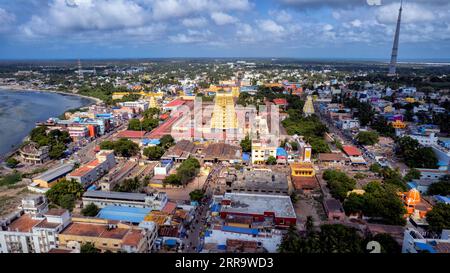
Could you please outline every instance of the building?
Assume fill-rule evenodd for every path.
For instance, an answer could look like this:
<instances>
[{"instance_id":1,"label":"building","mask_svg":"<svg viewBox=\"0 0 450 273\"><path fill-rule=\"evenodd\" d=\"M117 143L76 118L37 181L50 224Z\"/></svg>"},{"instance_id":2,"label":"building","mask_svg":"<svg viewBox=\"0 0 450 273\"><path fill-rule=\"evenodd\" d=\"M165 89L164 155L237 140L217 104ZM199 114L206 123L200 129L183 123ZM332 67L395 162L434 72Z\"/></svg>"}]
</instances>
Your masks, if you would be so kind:
<instances>
[{"instance_id":1,"label":"building","mask_svg":"<svg viewBox=\"0 0 450 273\"><path fill-rule=\"evenodd\" d=\"M340 202L336 199L332 198L328 198L323 201L324 208L326 213L329 220L333 220L342 221L345 219L345 213L343 208Z\"/></svg>"},{"instance_id":2,"label":"building","mask_svg":"<svg viewBox=\"0 0 450 273\"><path fill-rule=\"evenodd\" d=\"M272 157L276 158L277 145L270 143L264 142L257 140L253 140L252 143L252 164L265 164L269 157L273 156Z\"/></svg>"},{"instance_id":3,"label":"building","mask_svg":"<svg viewBox=\"0 0 450 273\"><path fill-rule=\"evenodd\" d=\"M124 107L133 109L137 112L142 112L146 111L149 107L149 101L139 100L137 101L132 101L122 102L118 104L122 107Z\"/></svg>"},{"instance_id":4,"label":"building","mask_svg":"<svg viewBox=\"0 0 450 273\"><path fill-rule=\"evenodd\" d=\"M318 162L328 166L335 166L344 165L347 161L347 160L343 155L343 154L339 152L340 153L319 153L318 158Z\"/></svg>"},{"instance_id":5,"label":"building","mask_svg":"<svg viewBox=\"0 0 450 273\"><path fill-rule=\"evenodd\" d=\"M47 146L38 147L37 144L33 143L28 143L19 150L20 155L22 160L27 163L36 164L42 164L46 161L49 160L49 152L50 148Z\"/></svg>"},{"instance_id":6,"label":"building","mask_svg":"<svg viewBox=\"0 0 450 273\"><path fill-rule=\"evenodd\" d=\"M234 96L232 92L227 92L217 91L215 98L215 103L213 113L211 120L211 131L214 132L231 131L231 132L235 131L238 127L238 121L236 111L235 109Z\"/></svg>"},{"instance_id":7,"label":"building","mask_svg":"<svg viewBox=\"0 0 450 273\"><path fill-rule=\"evenodd\" d=\"M315 112L313 103L313 99L312 96L308 96L304 106L303 108L303 112L305 116L310 116L314 114Z\"/></svg>"},{"instance_id":8,"label":"building","mask_svg":"<svg viewBox=\"0 0 450 273\"><path fill-rule=\"evenodd\" d=\"M164 177L169 175L169 173L174 166L174 162L171 160L161 160L154 168L154 175L156 176L160 176Z\"/></svg>"},{"instance_id":9,"label":"building","mask_svg":"<svg viewBox=\"0 0 450 273\"><path fill-rule=\"evenodd\" d=\"M80 183L85 187L89 186L89 185L98 180L107 173L111 169L115 166L116 162L115 160L114 151L110 150L103 150L96 154L96 159L84 165L68 174L67 177L68 180L74 179L76 181Z\"/></svg>"},{"instance_id":10,"label":"building","mask_svg":"<svg viewBox=\"0 0 450 273\"><path fill-rule=\"evenodd\" d=\"M238 146L225 143L212 143L207 145L201 152L200 155L203 159L204 162L213 162L211 163L223 162L236 163L241 162L242 155L241 154L241 148Z\"/></svg>"},{"instance_id":11,"label":"building","mask_svg":"<svg viewBox=\"0 0 450 273\"><path fill-rule=\"evenodd\" d=\"M70 163L66 163L58 166L49 170L39 175L32 180L33 182L33 186L35 186L43 188L50 188L55 185L68 174L74 169L74 164Z\"/></svg>"},{"instance_id":12,"label":"building","mask_svg":"<svg viewBox=\"0 0 450 273\"><path fill-rule=\"evenodd\" d=\"M230 171L225 179L226 181L226 192L233 193L253 193L258 194L281 195L289 195L289 190L287 178L283 173L275 172L269 169L245 169L243 173L239 172L232 172Z\"/></svg>"},{"instance_id":13,"label":"building","mask_svg":"<svg viewBox=\"0 0 450 273\"><path fill-rule=\"evenodd\" d=\"M319 186L315 173L314 167L312 163L308 162L295 162L290 164L291 172L291 180L294 187L297 191L311 191L317 189Z\"/></svg>"},{"instance_id":14,"label":"building","mask_svg":"<svg viewBox=\"0 0 450 273\"><path fill-rule=\"evenodd\" d=\"M404 237L402 247L402 253L441 253L450 254L450 237L449 239L450 230L443 230L440 238L426 238L424 235L413 228L407 228L404 233Z\"/></svg>"},{"instance_id":15,"label":"building","mask_svg":"<svg viewBox=\"0 0 450 273\"><path fill-rule=\"evenodd\" d=\"M56 247L58 243L58 235L71 221L69 211L62 209L52 209L48 210L47 202L44 196L32 196L22 200L21 210L12 214L6 218L1 220L0 225L0 253L45 253Z\"/></svg>"},{"instance_id":16,"label":"building","mask_svg":"<svg viewBox=\"0 0 450 273\"><path fill-rule=\"evenodd\" d=\"M340 119L336 121L336 126L339 128L343 130L349 130L356 129L360 128L360 123L358 119Z\"/></svg>"},{"instance_id":17,"label":"building","mask_svg":"<svg viewBox=\"0 0 450 273\"><path fill-rule=\"evenodd\" d=\"M246 216L251 218L255 222L260 222L269 221L276 227L281 228L285 228L296 224L296 216L295 211L289 196L239 193L225 193L221 201L221 209L219 214L222 219L228 219L233 217Z\"/></svg>"},{"instance_id":18,"label":"building","mask_svg":"<svg viewBox=\"0 0 450 273\"><path fill-rule=\"evenodd\" d=\"M116 192L94 191L88 191L83 194L82 201L84 206L94 203L97 207L102 208L109 206L118 206L140 208L150 208L153 210L161 210L165 206L168 201L167 195L163 192L149 194L141 193L130 193Z\"/></svg>"},{"instance_id":19,"label":"building","mask_svg":"<svg viewBox=\"0 0 450 273\"><path fill-rule=\"evenodd\" d=\"M431 133L427 133L419 134L420 133L408 134L407 136L418 141L421 145L429 147L430 146L437 145L438 141L438 138L434 132L429 132Z\"/></svg>"},{"instance_id":20,"label":"building","mask_svg":"<svg viewBox=\"0 0 450 273\"><path fill-rule=\"evenodd\" d=\"M81 249L81 246L87 243L91 243L102 252L108 251L115 252L121 251L133 253L146 253L151 252L155 237L155 224L150 224L137 227L129 224L125 224L117 221L91 218L73 218L71 223L58 235L59 242L59 246L63 248L77 250Z\"/></svg>"}]
</instances>

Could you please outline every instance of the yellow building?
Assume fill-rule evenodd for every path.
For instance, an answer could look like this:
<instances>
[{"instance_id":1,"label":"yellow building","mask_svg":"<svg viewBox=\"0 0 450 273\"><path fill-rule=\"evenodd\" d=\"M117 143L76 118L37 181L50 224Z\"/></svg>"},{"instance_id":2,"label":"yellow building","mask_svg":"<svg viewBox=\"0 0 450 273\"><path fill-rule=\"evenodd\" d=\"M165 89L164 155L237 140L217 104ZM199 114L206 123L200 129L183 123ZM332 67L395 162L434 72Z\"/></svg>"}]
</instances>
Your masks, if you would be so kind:
<instances>
[{"instance_id":1,"label":"yellow building","mask_svg":"<svg viewBox=\"0 0 450 273\"><path fill-rule=\"evenodd\" d=\"M391 122L391 126L396 129L402 129L406 128L406 124L400 120L395 120L397 121Z\"/></svg>"},{"instance_id":2,"label":"yellow building","mask_svg":"<svg viewBox=\"0 0 450 273\"><path fill-rule=\"evenodd\" d=\"M404 99L406 100L405 101L409 103L413 103L417 101L413 98L409 97L408 97Z\"/></svg>"},{"instance_id":3,"label":"yellow building","mask_svg":"<svg viewBox=\"0 0 450 273\"><path fill-rule=\"evenodd\" d=\"M157 235L156 224L151 232L153 234L147 234L144 229L116 221L110 221L105 219L93 218L83 218L72 218L72 223L67 226L58 236L59 244L60 247L70 249L80 249L83 244L92 243L98 249L103 252L107 251L116 252L121 251L142 253L149 251L149 243L148 238L155 239Z\"/></svg>"},{"instance_id":4,"label":"yellow building","mask_svg":"<svg viewBox=\"0 0 450 273\"><path fill-rule=\"evenodd\" d=\"M303 113L304 111L305 116L310 116L314 114L315 112L313 103L313 99L312 96L308 96L304 106L303 109Z\"/></svg>"},{"instance_id":5,"label":"yellow building","mask_svg":"<svg viewBox=\"0 0 450 273\"><path fill-rule=\"evenodd\" d=\"M267 160L270 156L276 157L276 154L277 146L273 144L265 143L264 143L260 141L252 141L252 164L265 164Z\"/></svg>"},{"instance_id":6,"label":"yellow building","mask_svg":"<svg viewBox=\"0 0 450 273\"><path fill-rule=\"evenodd\" d=\"M315 171L312 163L308 162L296 162L290 164L291 168L291 176L294 177L314 177L315 175Z\"/></svg>"},{"instance_id":7,"label":"yellow building","mask_svg":"<svg viewBox=\"0 0 450 273\"><path fill-rule=\"evenodd\" d=\"M211 121L211 130L224 130L237 129L238 125L237 115L236 113L233 96L231 92L225 92L221 91L216 93L214 109Z\"/></svg>"}]
</instances>

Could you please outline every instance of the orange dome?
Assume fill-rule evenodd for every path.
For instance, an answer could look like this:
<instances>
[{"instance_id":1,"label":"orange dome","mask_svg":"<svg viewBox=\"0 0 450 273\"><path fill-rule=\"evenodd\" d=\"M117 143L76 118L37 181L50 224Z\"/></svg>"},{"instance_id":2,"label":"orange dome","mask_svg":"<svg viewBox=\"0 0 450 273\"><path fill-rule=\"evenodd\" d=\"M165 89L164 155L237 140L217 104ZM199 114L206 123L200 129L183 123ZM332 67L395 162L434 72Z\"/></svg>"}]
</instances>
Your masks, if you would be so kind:
<instances>
[{"instance_id":1,"label":"orange dome","mask_svg":"<svg viewBox=\"0 0 450 273\"><path fill-rule=\"evenodd\" d=\"M419 203L421 199L420 196L420 192L416 189L411 189L408 193L406 202L407 202L408 205L415 205Z\"/></svg>"}]
</instances>

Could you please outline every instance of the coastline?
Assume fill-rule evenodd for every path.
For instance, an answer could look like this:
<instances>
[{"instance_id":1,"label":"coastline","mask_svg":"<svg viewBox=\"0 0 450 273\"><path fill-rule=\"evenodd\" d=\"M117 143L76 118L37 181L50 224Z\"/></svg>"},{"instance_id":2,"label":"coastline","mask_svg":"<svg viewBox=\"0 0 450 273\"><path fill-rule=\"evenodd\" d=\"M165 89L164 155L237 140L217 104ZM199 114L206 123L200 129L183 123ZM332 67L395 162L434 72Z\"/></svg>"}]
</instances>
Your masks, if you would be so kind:
<instances>
[{"instance_id":1,"label":"coastline","mask_svg":"<svg viewBox=\"0 0 450 273\"><path fill-rule=\"evenodd\" d=\"M70 92L65 92L56 90L46 89L39 89L31 87L27 87L18 85L0 85L0 90L18 91L25 92L46 92L59 94L64 95L75 96L87 99L93 101L93 102L84 107L89 106L98 103L102 103L103 101L97 98L93 97L91 97L79 94Z\"/></svg>"},{"instance_id":2,"label":"coastline","mask_svg":"<svg viewBox=\"0 0 450 273\"><path fill-rule=\"evenodd\" d=\"M86 99L90 101L91 102L81 107L87 107L102 102L100 99L86 96L78 94L54 90L48 90L32 88L28 88L23 86L13 85L0 85L0 93L2 89L3 90L6 90L16 92L43 92L54 93L62 95L76 96L77 97ZM1 163L5 160L19 151L20 147L24 141L28 138L29 133L28 133L17 147L13 147L10 151L5 153L6 154L0 154L0 163ZM71 109L65 109L64 113L69 110Z\"/></svg>"}]
</instances>

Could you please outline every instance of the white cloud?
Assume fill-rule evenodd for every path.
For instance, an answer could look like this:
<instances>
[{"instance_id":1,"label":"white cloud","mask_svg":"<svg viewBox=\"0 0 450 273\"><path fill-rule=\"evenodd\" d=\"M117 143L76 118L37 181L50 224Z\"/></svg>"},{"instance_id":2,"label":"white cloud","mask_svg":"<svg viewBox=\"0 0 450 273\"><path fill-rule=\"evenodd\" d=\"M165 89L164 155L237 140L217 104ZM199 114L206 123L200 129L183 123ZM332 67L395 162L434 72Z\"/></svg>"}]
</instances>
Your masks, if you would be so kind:
<instances>
[{"instance_id":1,"label":"white cloud","mask_svg":"<svg viewBox=\"0 0 450 273\"><path fill-rule=\"evenodd\" d=\"M5 32L11 29L12 28L12 24L15 22L16 18L14 14L11 14L4 9L0 8L0 33L3 32Z\"/></svg>"},{"instance_id":2,"label":"white cloud","mask_svg":"<svg viewBox=\"0 0 450 273\"><path fill-rule=\"evenodd\" d=\"M410 4L404 6L402 14L402 23L412 23L434 21L437 17L437 9L430 9L424 5ZM376 17L379 22L385 24L391 24L396 22L398 17L398 12L399 4L391 4L389 5L384 5L377 9L376 13Z\"/></svg>"},{"instance_id":3,"label":"white cloud","mask_svg":"<svg viewBox=\"0 0 450 273\"><path fill-rule=\"evenodd\" d=\"M216 24L221 26L223 25L232 24L238 22L238 20L234 17L222 12L215 12L211 14L211 18Z\"/></svg>"},{"instance_id":4,"label":"white cloud","mask_svg":"<svg viewBox=\"0 0 450 273\"><path fill-rule=\"evenodd\" d=\"M208 23L206 19L202 17L197 17L199 18L187 18L182 20L182 24L187 27L193 28L194 27L202 27L206 25Z\"/></svg>"},{"instance_id":5,"label":"white cloud","mask_svg":"<svg viewBox=\"0 0 450 273\"><path fill-rule=\"evenodd\" d=\"M151 3L153 17L156 19L170 19L174 17L181 17L186 16L190 14L197 13L213 12L226 11L239 11L248 10L251 6L248 0L152 0Z\"/></svg>"},{"instance_id":6,"label":"white cloud","mask_svg":"<svg viewBox=\"0 0 450 273\"><path fill-rule=\"evenodd\" d=\"M172 36L169 37L169 40L175 43L206 43L209 39L212 34L209 30L207 30L201 31L188 29L187 33L180 33L176 35Z\"/></svg>"},{"instance_id":7,"label":"white cloud","mask_svg":"<svg viewBox=\"0 0 450 273\"><path fill-rule=\"evenodd\" d=\"M356 19L350 22L350 24L354 27L360 27L362 26L362 22L358 19Z\"/></svg>"},{"instance_id":8,"label":"white cloud","mask_svg":"<svg viewBox=\"0 0 450 273\"><path fill-rule=\"evenodd\" d=\"M262 20L258 22L259 24L259 28L265 32L268 32L273 35L278 36L282 35L285 31L285 28L274 21L272 20Z\"/></svg>"},{"instance_id":9,"label":"white cloud","mask_svg":"<svg viewBox=\"0 0 450 273\"><path fill-rule=\"evenodd\" d=\"M131 28L143 26L146 20L145 10L138 4L130 0L74 0L68 3L64 0L53 0L50 4L48 10L41 15L33 15L30 21L21 26L24 33L31 35L52 34L60 34L69 31L115 30L118 29Z\"/></svg>"}]
</instances>

